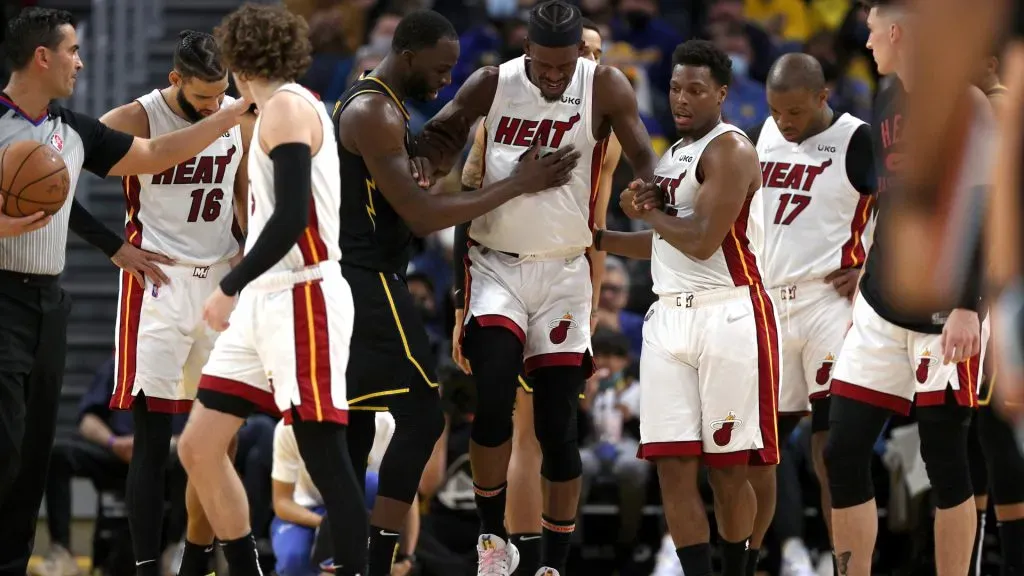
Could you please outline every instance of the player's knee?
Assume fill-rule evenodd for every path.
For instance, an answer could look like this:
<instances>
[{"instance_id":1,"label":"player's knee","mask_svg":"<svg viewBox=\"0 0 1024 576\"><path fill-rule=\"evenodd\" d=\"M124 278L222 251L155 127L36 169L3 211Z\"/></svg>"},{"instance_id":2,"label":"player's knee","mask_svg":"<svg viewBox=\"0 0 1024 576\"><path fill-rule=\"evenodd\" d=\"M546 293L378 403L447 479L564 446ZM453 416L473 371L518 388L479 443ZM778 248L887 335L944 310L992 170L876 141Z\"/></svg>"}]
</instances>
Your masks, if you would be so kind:
<instances>
[{"instance_id":1,"label":"player's knee","mask_svg":"<svg viewBox=\"0 0 1024 576\"><path fill-rule=\"evenodd\" d=\"M541 441L541 448L543 457L541 470L544 478L552 482L565 482L577 479L581 476L582 470L581 457L577 441L573 439L560 442L553 441L545 443Z\"/></svg>"},{"instance_id":2,"label":"player's knee","mask_svg":"<svg viewBox=\"0 0 1024 576\"><path fill-rule=\"evenodd\" d=\"M474 443L485 448L493 448L501 446L512 438L512 424L511 417L502 419L501 415L478 410L474 417L471 430L471 438Z\"/></svg>"},{"instance_id":3,"label":"player's knee","mask_svg":"<svg viewBox=\"0 0 1024 576\"><path fill-rule=\"evenodd\" d=\"M724 467L709 468L708 473L708 479L716 498L728 497L729 495L737 493L745 488L749 480L749 469L745 466L728 466Z\"/></svg>"},{"instance_id":4,"label":"player's knee","mask_svg":"<svg viewBox=\"0 0 1024 576\"><path fill-rule=\"evenodd\" d=\"M921 455L926 467L934 496L936 507L940 509L948 509L958 506L973 496L973 491L967 447L967 424L954 421L929 421L920 417L923 410L919 410L919 431L921 438Z\"/></svg>"},{"instance_id":5,"label":"player's knee","mask_svg":"<svg viewBox=\"0 0 1024 576\"><path fill-rule=\"evenodd\" d=\"M838 509L852 507L868 502L874 498L873 486L870 468L874 438L844 429L833 429L829 435L822 457L832 498L833 507Z\"/></svg>"}]
</instances>

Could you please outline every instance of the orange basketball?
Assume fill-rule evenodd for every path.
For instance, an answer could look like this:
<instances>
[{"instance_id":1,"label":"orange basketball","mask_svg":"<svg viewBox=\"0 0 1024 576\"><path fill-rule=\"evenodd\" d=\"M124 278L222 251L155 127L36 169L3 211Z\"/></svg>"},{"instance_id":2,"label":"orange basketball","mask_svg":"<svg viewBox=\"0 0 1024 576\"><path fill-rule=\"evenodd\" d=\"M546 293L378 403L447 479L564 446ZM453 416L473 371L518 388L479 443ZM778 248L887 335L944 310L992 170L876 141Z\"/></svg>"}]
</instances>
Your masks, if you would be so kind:
<instances>
[{"instance_id":1,"label":"orange basketball","mask_svg":"<svg viewBox=\"0 0 1024 576\"><path fill-rule=\"evenodd\" d=\"M65 163L59 154L52 146L34 141L17 141L0 148L0 198L2 211L6 216L17 217L28 216L40 211L50 215L59 211L66 201L70 187L70 177Z\"/></svg>"}]
</instances>

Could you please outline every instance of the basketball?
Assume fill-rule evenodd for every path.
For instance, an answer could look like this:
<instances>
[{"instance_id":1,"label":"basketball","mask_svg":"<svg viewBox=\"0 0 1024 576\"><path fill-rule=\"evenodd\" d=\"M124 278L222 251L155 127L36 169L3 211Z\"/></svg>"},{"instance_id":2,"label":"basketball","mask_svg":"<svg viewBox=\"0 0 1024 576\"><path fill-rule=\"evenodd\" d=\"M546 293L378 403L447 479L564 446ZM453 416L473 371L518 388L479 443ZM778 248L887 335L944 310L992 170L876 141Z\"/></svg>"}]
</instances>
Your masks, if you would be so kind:
<instances>
[{"instance_id":1,"label":"basketball","mask_svg":"<svg viewBox=\"0 0 1024 576\"><path fill-rule=\"evenodd\" d=\"M9 217L19 217L28 216L40 211L50 215L56 213L65 203L70 187L70 180L67 168L61 156L52 146L34 141L17 141L0 148L0 197L3 203L2 212Z\"/></svg>"}]
</instances>

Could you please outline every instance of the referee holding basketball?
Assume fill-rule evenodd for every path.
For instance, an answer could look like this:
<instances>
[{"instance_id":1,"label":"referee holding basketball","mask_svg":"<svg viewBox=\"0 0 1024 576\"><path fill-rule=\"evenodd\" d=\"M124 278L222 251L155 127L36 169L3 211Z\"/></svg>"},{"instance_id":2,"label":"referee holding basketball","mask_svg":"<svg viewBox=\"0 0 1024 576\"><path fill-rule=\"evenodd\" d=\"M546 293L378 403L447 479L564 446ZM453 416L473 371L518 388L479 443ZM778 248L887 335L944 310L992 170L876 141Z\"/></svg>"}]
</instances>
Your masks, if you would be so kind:
<instances>
[{"instance_id":1,"label":"referee holding basketball","mask_svg":"<svg viewBox=\"0 0 1024 576\"><path fill-rule=\"evenodd\" d=\"M107 128L95 119L51 104L51 100L72 95L77 73L83 66L79 57L77 36L69 12L28 7L10 23L6 37L6 52L13 75L0 97L0 147L24 139L53 147L64 160L70 181L69 200L51 217L39 213L19 219L0 214L0 576L24 576L31 553L37 517L43 493L65 365L67 323L71 303L58 282L65 265L68 227L105 252L120 267L132 273L148 275L158 285L164 278L157 265L171 261L131 245L96 221L73 196L83 168L100 176L159 173L194 156L234 126L250 104L242 99L190 127L152 140L137 138Z\"/></svg>"}]
</instances>

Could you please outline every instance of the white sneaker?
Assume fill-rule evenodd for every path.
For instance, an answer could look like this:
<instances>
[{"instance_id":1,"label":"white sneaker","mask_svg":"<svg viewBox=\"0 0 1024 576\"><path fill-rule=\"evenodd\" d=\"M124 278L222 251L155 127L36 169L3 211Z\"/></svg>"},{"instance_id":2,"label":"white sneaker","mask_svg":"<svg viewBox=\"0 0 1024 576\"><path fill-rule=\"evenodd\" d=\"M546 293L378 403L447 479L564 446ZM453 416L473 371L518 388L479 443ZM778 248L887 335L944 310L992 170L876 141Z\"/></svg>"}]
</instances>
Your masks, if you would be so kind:
<instances>
[{"instance_id":1,"label":"white sneaker","mask_svg":"<svg viewBox=\"0 0 1024 576\"><path fill-rule=\"evenodd\" d=\"M556 569L546 567L542 567L534 576L560 576L560 574Z\"/></svg>"},{"instance_id":2,"label":"white sneaker","mask_svg":"<svg viewBox=\"0 0 1024 576\"><path fill-rule=\"evenodd\" d=\"M818 559L816 574L818 576L834 576L834 566L832 561L833 557L831 552L827 551L821 554Z\"/></svg>"},{"instance_id":3,"label":"white sneaker","mask_svg":"<svg viewBox=\"0 0 1024 576\"><path fill-rule=\"evenodd\" d=\"M797 538L791 538L784 543L782 550L782 560L780 572L780 576L817 576L808 551L802 541Z\"/></svg>"},{"instance_id":4,"label":"white sneaker","mask_svg":"<svg viewBox=\"0 0 1024 576\"><path fill-rule=\"evenodd\" d=\"M481 534L478 539L477 549L478 555L478 576L510 576L518 567L520 560L520 554L515 545L510 542L506 543L503 539L492 534Z\"/></svg>"},{"instance_id":5,"label":"white sneaker","mask_svg":"<svg viewBox=\"0 0 1024 576\"><path fill-rule=\"evenodd\" d=\"M661 547L657 555L656 567L651 576L684 576L684 573L675 550L675 547L670 535L666 534L663 539Z\"/></svg>"}]
</instances>

